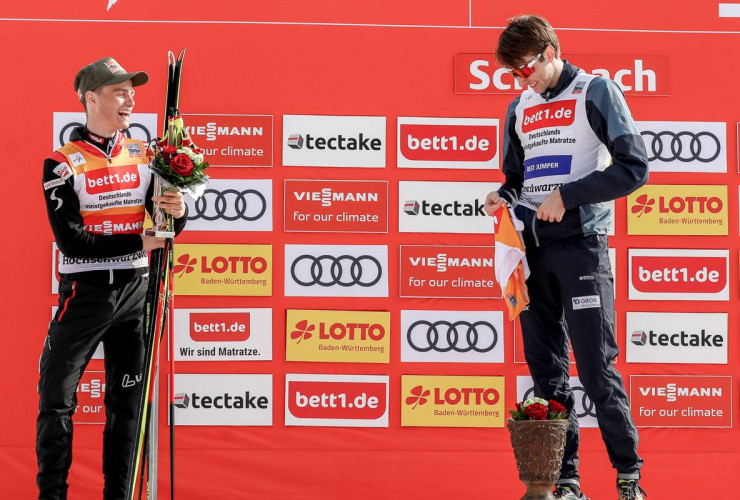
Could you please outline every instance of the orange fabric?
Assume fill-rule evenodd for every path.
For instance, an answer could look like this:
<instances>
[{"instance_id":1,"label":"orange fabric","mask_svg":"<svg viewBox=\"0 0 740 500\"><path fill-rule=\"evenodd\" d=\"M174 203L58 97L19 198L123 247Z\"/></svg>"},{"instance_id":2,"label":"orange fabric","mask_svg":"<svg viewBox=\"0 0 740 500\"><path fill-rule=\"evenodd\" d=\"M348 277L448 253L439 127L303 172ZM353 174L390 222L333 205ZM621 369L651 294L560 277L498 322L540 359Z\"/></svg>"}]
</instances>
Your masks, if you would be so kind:
<instances>
[{"instance_id":1,"label":"orange fabric","mask_svg":"<svg viewBox=\"0 0 740 500\"><path fill-rule=\"evenodd\" d=\"M495 236L495 272L497 280L502 289L510 320L514 320L529 302L526 298L525 291L526 286L525 281L529 274L526 264L525 249L521 236L517 230L509 207L505 206L494 214Z\"/></svg>"}]
</instances>

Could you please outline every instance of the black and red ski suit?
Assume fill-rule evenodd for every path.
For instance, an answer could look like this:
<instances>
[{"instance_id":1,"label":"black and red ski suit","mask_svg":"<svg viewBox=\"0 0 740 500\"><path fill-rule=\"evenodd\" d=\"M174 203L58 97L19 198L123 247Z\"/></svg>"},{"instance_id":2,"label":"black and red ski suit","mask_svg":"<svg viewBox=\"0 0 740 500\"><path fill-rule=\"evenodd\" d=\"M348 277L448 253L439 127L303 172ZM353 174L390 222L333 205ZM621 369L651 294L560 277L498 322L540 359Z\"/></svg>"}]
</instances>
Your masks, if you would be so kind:
<instances>
[{"instance_id":1,"label":"black and red ski suit","mask_svg":"<svg viewBox=\"0 0 740 500\"><path fill-rule=\"evenodd\" d=\"M135 419L141 391L144 356L144 304L148 278L148 260L141 236L145 208L151 214L153 190L145 145L118 132L113 138L103 138L91 133L84 127L77 127L67 143L44 161L43 184L49 222L60 251L59 306L50 325L40 360L39 411L37 422L37 451L39 500L67 499L67 478L72 459L72 417L77 407L76 392L81 376L101 341L104 347L106 380L104 404L106 416L103 438L104 499L123 499L135 434ZM188 213L175 221L176 234L183 230Z\"/></svg>"}]
</instances>

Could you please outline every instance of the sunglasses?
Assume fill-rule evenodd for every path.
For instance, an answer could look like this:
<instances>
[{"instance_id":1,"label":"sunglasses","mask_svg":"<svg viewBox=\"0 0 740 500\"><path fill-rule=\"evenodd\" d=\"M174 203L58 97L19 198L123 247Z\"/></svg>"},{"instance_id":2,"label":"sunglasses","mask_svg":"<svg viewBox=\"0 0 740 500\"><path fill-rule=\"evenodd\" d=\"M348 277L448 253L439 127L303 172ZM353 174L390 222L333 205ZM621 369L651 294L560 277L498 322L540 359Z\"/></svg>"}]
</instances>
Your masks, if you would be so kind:
<instances>
[{"instance_id":1,"label":"sunglasses","mask_svg":"<svg viewBox=\"0 0 740 500\"><path fill-rule=\"evenodd\" d=\"M517 68L506 68L506 70L515 76L521 78L526 78L536 71L532 68L536 63L543 55L545 53L539 53L536 57L529 62Z\"/></svg>"}]
</instances>

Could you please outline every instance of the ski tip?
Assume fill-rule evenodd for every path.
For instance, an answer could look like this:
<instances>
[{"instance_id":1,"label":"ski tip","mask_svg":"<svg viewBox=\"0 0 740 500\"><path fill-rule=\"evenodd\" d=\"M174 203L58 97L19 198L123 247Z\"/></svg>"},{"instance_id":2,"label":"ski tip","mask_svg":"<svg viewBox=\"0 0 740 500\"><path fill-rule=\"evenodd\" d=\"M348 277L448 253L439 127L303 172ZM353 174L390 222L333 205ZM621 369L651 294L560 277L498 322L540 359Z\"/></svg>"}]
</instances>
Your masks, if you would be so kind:
<instances>
[{"instance_id":1,"label":"ski tip","mask_svg":"<svg viewBox=\"0 0 740 500\"><path fill-rule=\"evenodd\" d=\"M174 64L175 62L175 56L173 52L172 51L168 51L168 60L169 64Z\"/></svg>"},{"instance_id":2,"label":"ski tip","mask_svg":"<svg viewBox=\"0 0 740 500\"><path fill-rule=\"evenodd\" d=\"M180 60L181 61L184 57L186 50L186 48L182 48L178 56L178 60Z\"/></svg>"}]
</instances>

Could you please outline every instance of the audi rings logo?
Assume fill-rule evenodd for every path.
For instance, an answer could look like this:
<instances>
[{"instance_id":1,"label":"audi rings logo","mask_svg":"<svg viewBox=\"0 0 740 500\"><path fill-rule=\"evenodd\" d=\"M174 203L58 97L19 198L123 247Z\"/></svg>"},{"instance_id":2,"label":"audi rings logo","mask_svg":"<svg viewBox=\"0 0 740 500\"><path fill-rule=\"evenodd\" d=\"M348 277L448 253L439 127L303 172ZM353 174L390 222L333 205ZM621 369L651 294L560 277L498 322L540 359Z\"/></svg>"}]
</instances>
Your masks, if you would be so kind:
<instances>
[{"instance_id":1,"label":"audi rings logo","mask_svg":"<svg viewBox=\"0 0 740 500\"><path fill-rule=\"evenodd\" d=\"M651 131L643 131L641 133L649 153L649 161L661 161L665 162L678 161L686 163L696 161L703 163L710 163L718 158L722 149L721 141L714 133L706 131L697 132L683 131L678 132L668 131L655 132Z\"/></svg>"},{"instance_id":2,"label":"audi rings logo","mask_svg":"<svg viewBox=\"0 0 740 500\"><path fill-rule=\"evenodd\" d=\"M593 417L597 417L593 403L586 393L584 387L575 385L570 387L576 400L575 410L578 418ZM524 395L523 400L529 399L534 396L534 388L530 388Z\"/></svg>"},{"instance_id":3,"label":"audi rings logo","mask_svg":"<svg viewBox=\"0 0 740 500\"><path fill-rule=\"evenodd\" d=\"M410 346L415 350L421 352L435 351L443 353L454 351L459 353L474 352L483 353L492 351L498 342L498 333L496 329L491 323L484 321L479 321L472 323L465 321L458 321L454 322L444 321L431 322L424 320L420 320L413 323L407 330L407 339Z\"/></svg>"},{"instance_id":4,"label":"audi rings logo","mask_svg":"<svg viewBox=\"0 0 740 500\"><path fill-rule=\"evenodd\" d=\"M239 220L250 221L258 220L265 214L267 207L267 202L262 193L253 189L248 189L240 191L235 189L226 189L221 191L214 189L206 189L201 197L194 202L194 213L189 213L188 221L199 220L209 221L222 220L231 222Z\"/></svg>"},{"instance_id":5,"label":"audi rings logo","mask_svg":"<svg viewBox=\"0 0 740 500\"><path fill-rule=\"evenodd\" d=\"M128 129L121 130L127 138L139 139L148 144L152 139L152 135L145 125L131 122ZM78 122L73 121L62 127L58 136L59 143L63 145L70 140L71 133L74 128L83 126L83 124Z\"/></svg>"},{"instance_id":6,"label":"audi rings logo","mask_svg":"<svg viewBox=\"0 0 740 500\"><path fill-rule=\"evenodd\" d=\"M383 273L380 261L374 257L369 255L354 256L348 255L333 256L329 255L314 256L310 255L301 255L293 261L290 271L293 279L297 284L306 287L317 285L324 287L328 287L336 285L347 287L358 285L362 287L372 287L380 281ZM311 265L308 266L298 266L305 261Z\"/></svg>"}]
</instances>

